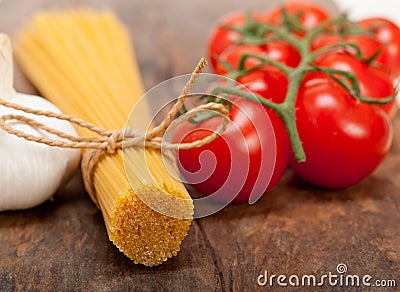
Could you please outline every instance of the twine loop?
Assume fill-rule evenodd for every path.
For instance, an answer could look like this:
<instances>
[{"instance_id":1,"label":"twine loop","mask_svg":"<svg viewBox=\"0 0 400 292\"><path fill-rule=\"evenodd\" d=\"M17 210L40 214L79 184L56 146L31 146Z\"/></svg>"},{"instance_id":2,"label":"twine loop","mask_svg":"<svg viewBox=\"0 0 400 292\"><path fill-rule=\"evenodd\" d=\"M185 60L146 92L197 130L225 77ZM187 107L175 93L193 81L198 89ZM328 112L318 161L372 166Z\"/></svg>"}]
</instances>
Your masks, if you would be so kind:
<instances>
[{"instance_id":1,"label":"twine loop","mask_svg":"<svg viewBox=\"0 0 400 292\"><path fill-rule=\"evenodd\" d=\"M199 106L188 111L188 115L196 112L209 110L218 112L225 117L219 129L205 138L188 143L168 143L163 141L162 137L184 105L185 100L189 94L191 89L199 75L207 64L205 59L202 58L190 78L176 102L161 123L150 130L146 133L127 127L127 128L112 130L106 130L84 120L71 116L53 112L42 110L33 109L9 102L0 98L0 106L2 106L37 116L41 116L69 122L79 127L90 131L98 135L95 137L76 137L50 127L35 120L22 115L14 114L8 114L0 117L0 128L7 133L26 140L55 147L74 149L82 149L86 150L83 155L81 163L82 175L85 188L88 193L95 204L99 207L95 189L93 181L95 169L101 158L105 155L114 155L124 147L144 147L160 150L164 147L173 150L186 150L200 147L210 143L222 134L226 129L229 119L229 111L224 105L217 103L210 103ZM32 135L16 129L9 125L6 121L17 121L25 124L53 135L62 139L60 140Z\"/></svg>"}]
</instances>

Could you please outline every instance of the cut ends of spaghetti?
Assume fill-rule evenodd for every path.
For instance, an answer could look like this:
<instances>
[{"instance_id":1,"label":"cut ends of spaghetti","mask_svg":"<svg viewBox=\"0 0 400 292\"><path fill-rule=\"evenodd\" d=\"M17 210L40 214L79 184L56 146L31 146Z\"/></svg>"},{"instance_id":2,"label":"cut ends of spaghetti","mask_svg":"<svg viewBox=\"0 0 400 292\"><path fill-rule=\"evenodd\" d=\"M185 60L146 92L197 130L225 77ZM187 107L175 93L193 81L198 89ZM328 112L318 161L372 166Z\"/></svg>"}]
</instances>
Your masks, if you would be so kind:
<instances>
[{"instance_id":1,"label":"cut ends of spaghetti","mask_svg":"<svg viewBox=\"0 0 400 292\"><path fill-rule=\"evenodd\" d=\"M115 205L115 209L111 216L111 221L109 225L109 237L118 248L122 252L137 264L143 264L147 266L153 266L161 264L169 258L176 256L180 249L181 243L186 236L192 220L190 219L182 219L166 216L152 209L131 191L130 191L119 197ZM157 193L156 189L150 188L147 190L153 194ZM192 212L189 207L188 212Z\"/></svg>"}]
</instances>

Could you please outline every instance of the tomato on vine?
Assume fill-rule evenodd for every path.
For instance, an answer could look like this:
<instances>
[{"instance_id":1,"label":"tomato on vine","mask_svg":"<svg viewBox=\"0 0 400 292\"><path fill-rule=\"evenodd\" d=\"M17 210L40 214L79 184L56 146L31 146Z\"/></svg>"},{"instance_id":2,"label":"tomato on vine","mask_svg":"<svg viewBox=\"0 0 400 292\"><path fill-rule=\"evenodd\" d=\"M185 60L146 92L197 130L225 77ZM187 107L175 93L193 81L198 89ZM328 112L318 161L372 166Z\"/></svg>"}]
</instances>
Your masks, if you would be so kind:
<instances>
[{"instance_id":1,"label":"tomato on vine","mask_svg":"<svg viewBox=\"0 0 400 292\"><path fill-rule=\"evenodd\" d=\"M270 23L288 28L295 34L299 36L304 36L306 32L316 27L330 18L329 14L321 7L315 4L303 2L295 2L291 1L273 10L267 14L267 22Z\"/></svg>"},{"instance_id":2,"label":"tomato on vine","mask_svg":"<svg viewBox=\"0 0 400 292\"><path fill-rule=\"evenodd\" d=\"M359 21L359 25L363 28L369 31L383 44L383 48L384 56L378 56L377 61L385 65L387 69L389 69L391 73L393 78L397 78L400 73L400 28L388 19L380 18L370 18Z\"/></svg>"},{"instance_id":3,"label":"tomato on vine","mask_svg":"<svg viewBox=\"0 0 400 292\"><path fill-rule=\"evenodd\" d=\"M269 65L265 65L259 69L249 73L237 79L238 82L246 86L247 89L265 99L270 100L276 103L280 103L284 102L288 87L288 79L286 75L280 70L273 66Z\"/></svg>"},{"instance_id":4,"label":"tomato on vine","mask_svg":"<svg viewBox=\"0 0 400 292\"><path fill-rule=\"evenodd\" d=\"M299 90L296 103L296 114L297 126L307 159L301 163L296 162L293 157L290 161L290 166L299 176L316 185L328 188L343 188L357 184L372 172L379 164L388 152L392 141L393 131L389 120L386 114L368 104L358 101L348 93L345 89L329 78L316 78L304 83Z\"/></svg>"},{"instance_id":5,"label":"tomato on vine","mask_svg":"<svg viewBox=\"0 0 400 292\"><path fill-rule=\"evenodd\" d=\"M260 46L252 45L235 45L237 46L232 46L226 49L218 58L217 64L215 68L215 73L217 74L224 75L231 71L239 68L241 57L244 54L254 54L262 56L266 56L265 52L261 48ZM255 67L261 63L259 59L253 58L247 58L244 64L244 69L249 69Z\"/></svg>"},{"instance_id":6,"label":"tomato on vine","mask_svg":"<svg viewBox=\"0 0 400 292\"><path fill-rule=\"evenodd\" d=\"M265 23L265 16L260 13L254 13L250 14L245 12L238 12L227 16L220 20L218 24L213 29L210 34L207 51L209 59L213 68L217 68L218 60L221 53L230 47L245 43L256 43L261 41L263 36L258 32L259 24L261 23ZM240 32L234 28L241 28Z\"/></svg>"},{"instance_id":7,"label":"tomato on vine","mask_svg":"<svg viewBox=\"0 0 400 292\"><path fill-rule=\"evenodd\" d=\"M321 56L314 61L315 65L324 68L334 69L352 73L355 77L357 79L361 95L370 98L383 99L395 95L395 90L389 74L385 71L379 68L371 66L361 60L358 59L354 56L345 52L331 52ZM395 99L383 105L379 105L389 116L394 117L397 107Z\"/></svg>"},{"instance_id":8,"label":"tomato on vine","mask_svg":"<svg viewBox=\"0 0 400 292\"><path fill-rule=\"evenodd\" d=\"M353 22L343 15L332 20L326 10L316 4L299 2L287 2L281 6L267 13L239 13L226 17L213 31L209 40L208 52L213 66L217 73L231 77L248 88L253 95L235 87L219 86L214 93L232 98L235 102L231 109L231 120L240 124L239 130L247 137L241 141L229 138L235 136L231 128L221 136L221 140L196 150L185 152L179 151L181 170L197 171L202 150L207 150L215 156L217 161L214 174L208 179L194 186L206 195L219 190L227 178L227 167L233 162L221 153L230 149L231 158L240 157L240 149L244 149L246 144L261 145L266 141L247 139L255 136L245 116L259 126L257 110L252 109L252 102L264 104L264 112L269 118L276 136L276 160L278 164L272 179L266 186L267 190L276 183L284 170L285 157L279 149L286 149L284 136L293 149L290 164L296 174L315 185L328 188L343 188L357 184L373 172L389 151L393 133L390 117L394 117L397 108L394 98L397 93L392 81L400 75L400 28L386 19L374 18ZM180 127L181 133L174 136L175 140L190 142L209 134L218 119L214 117L195 125L186 123ZM250 162L249 178L239 190L239 196L233 202L242 202L248 199L252 191L251 187L261 166L256 162ZM258 160L263 151L257 146L250 159ZM248 115L240 114L242 105ZM219 192L220 199L228 199ZM233 193L228 187L226 195Z\"/></svg>"},{"instance_id":9,"label":"tomato on vine","mask_svg":"<svg viewBox=\"0 0 400 292\"><path fill-rule=\"evenodd\" d=\"M281 122L276 115L271 115L258 103L231 95L228 100L231 105L230 116L230 121L225 132L210 144L194 149L178 151L178 166L183 176L189 184L205 195L212 195L215 200L225 202L241 203L249 201L251 197L257 199L267 191L277 184L288 164L289 145L287 134L283 131ZM215 116L198 122L188 120L176 127L173 137L173 143L187 143L202 139L218 129L222 122L222 116Z\"/></svg>"},{"instance_id":10,"label":"tomato on vine","mask_svg":"<svg viewBox=\"0 0 400 292\"><path fill-rule=\"evenodd\" d=\"M274 40L262 45L240 45L232 46L223 51L219 57L217 63L215 70L216 74L224 75L230 71L239 69L241 57L245 54L250 54L262 56L281 63L291 67L295 67L299 64L301 57L295 48L287 42L280 40ZM260 60L251 57L246 59L245 65L244 69L250 69L260 64Z\"/></svg>"},{"instance_id":11,"label":"tomato on vine","mask_svg":"<svg viewBox=\"0 0 400 292\"><path fill-rule=\"evenodd\" d=\"M345 51L357 56L360 52L360 57L367 61L376 61L379 56L380 64L385 66L385 68L389 66L388 62L387 53L383 49L383 44L374 37L370 35L361 34L357 35L352 35L342 36L339 34L324 33L319 35L312 41L311 46L311 50L314 51L328 47L337 46L336 51ZM346 44L350 44L353 46L346 46ZM340 44L343 44L343 47L340 47Z\"/></svg>"}]
</instances>

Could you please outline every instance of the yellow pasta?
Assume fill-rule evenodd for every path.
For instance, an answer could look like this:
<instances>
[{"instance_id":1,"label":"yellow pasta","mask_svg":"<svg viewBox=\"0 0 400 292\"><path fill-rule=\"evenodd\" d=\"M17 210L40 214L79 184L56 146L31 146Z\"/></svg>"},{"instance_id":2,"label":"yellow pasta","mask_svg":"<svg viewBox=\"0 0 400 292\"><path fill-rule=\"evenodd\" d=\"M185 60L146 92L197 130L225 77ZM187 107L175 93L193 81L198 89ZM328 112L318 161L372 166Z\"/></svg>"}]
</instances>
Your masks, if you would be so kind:
<instances>
[{"instance_id":1,"label":"yellow pasta","mask_svg":"<svg viewBox=\"0 0 400 292\"><path fill-rule=\"evenodd\" d=\"M87 9L75 11L56 11L39 13L28 23L18 36L15 48L17 58L22 68L29 78L44 96L57 105L63 112L86 120L108 130L119 129L124 127L131 109L143 94L143 89L138 67L132 53L127 33L114 14L108 11L96 12ZM105 155L95 169L94 182L98 203L102 212L110 240L127 256L136 262L149 266L157 265L177 254L190 226L193 212L193 203L183 184L170 175L163 164L161 155L158 151L150 149L128 148L124 154L126 173L124 167L122 150L113 155ZM143 115L143 121L149 122L150 112L143 102L140 111ZM168 216L153 209L171 211L178 216ZM82 129L78 129L80 135L93 135ZM135 126L143 129L145 124ZM126 171L131 179L128 183Z\"/></svg>"}]
</instances>

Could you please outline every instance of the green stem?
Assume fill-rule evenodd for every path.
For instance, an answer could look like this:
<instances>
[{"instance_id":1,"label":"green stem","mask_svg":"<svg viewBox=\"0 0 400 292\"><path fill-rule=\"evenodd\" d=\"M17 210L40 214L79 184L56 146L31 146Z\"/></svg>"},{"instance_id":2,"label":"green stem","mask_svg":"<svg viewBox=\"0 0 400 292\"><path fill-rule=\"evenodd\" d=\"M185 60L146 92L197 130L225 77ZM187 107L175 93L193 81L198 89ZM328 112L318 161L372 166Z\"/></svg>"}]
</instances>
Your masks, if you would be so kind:
<instances>
[{"instance_id":1,"label":"green stem","mask_svg":"<svg viewBox=\"0 0 400 292\"><path fill-rule=\"evenodd\" d=\"M301 40L297 37L296 37L289 32L273 26L267 24L263 27L265 28L265 33L272 33L274 37L274 38L286 41L298 50L301 50L300 45Z\"/></svg>"},{"instance_id":2,"label":"green stem","mask_svg":"<svg viewBox=\"0 0 400 292\"><path fill-rule=\"evenodd\" d=\"M251 53L246 53L242 54L240 59L238 71L244 71L245 69L245 63L248 58L252 58L260 60L263 64L260 65L272 65L277 68L283 71L286 75L290 75L294 70L294 69L279 62L266 57Z\"/></svg>"},{"instance_id":3,"label":"green stem","mask_svg":"<svg viewBox=\"0 0 400 292\"><path fill-rule=\"evenodd\" d=\"M309 54L309 56L311 59L315 59L320 56L327 53L339 48L345 49L348 47L352 48L356 50L356 56L358 59L362 59L364 62L364 60L361 49L360 48L357 44L351 43L340 43L340 44L328 46L324 48L319 49Z\"/></svg>"},{"instance_id":4,"label":"green stem","mask_svg":"<svg viewBox=\"0 0 400 292\"><path fill-rule=\"evenodd\" d=\"M295 106L297 94L301 84L306 74L303 68L297 68L289 77L289 85L285 101L282 105L280 111L276 113L278 113L285 125L288 131L289 138L292 146L292 150L295 158L297 162L302 162L306 161L306 157L299 134L297 128L296 121Z\"/></svg>"},{"instance_id":5,"label":"green stem","mask_svg":"<svg viewBox=\"0 0 400 292\"><path fill-rule=\"evenodd\" d=\"M353 73L346 71L328 68L318 67L312 67L306 71L309 72L322 72L328 75L340 85L348 92L349 92L352 97L362 102L366 103L383 105L389 103L395 99L397 95L397 89L393 95L383 98L374 98L362 96L358 81L356 77ZM342 80L334 75L339 75L345 78L345 81ZM349 80L350 86L344 82Z\"/></svg>"},{"instance_id":6,"label":"green stem","mask_svg":"<svg viewBox=\"0 0 400 292\"><path fill-rule=\"evenodd\" d=\"M213 95L217 96L221 94L228 94L242 97L249 100L259 103L260 103L275 111L280 111L280 105L268 100L264 99L261 97L255 94L241 90L237 88L221 86L217 86L219 87L215 87L211 92L211 95Z\"/></svg>"},{"instance_id":7,"label":"green stem","mask_svg":"<svg viewBox=\"0 0 400 292\"><path fill-rule=\"evenodd\" d=\"M244 76L260 69L266 64L262 63L261 63L249 69L241 70L234 70L228 74L226 76L237 81L238 80Z\"/></svg>"},{"instance_id":8,"label":"green stem","mask_svg":"<svg viewBox=\"0 0 400 292\"><path fill-rule=\"evenodd\" d=\"M389 97L379 99L375 98L366 97L364 96L360 96L359 99L361 102L373 104L384 105L391 102L396 98L397 94L397 92L396 92L391 96L387 96Z\"/></svg>"},{"instance_id":9,"label":"green stem","mask_svg":"<svg viewBox=\"0 0 400 292\"><path fill-rule=\"evenodd\" d=\"M241 89L220 86L213 89L211 93L213 95L217 95L222 93L235 95L260 103L265 106L276 112L283 122L285 124L291 144L293 153L297 162L305 162L306 157L299 134L297 129L295 111L295 105L297 93L306 73L302 70L295 70L290 76L288 92L284 103L278 104L251 93L240 90Z\"/></svg>"},{"instance_id":10,"label":"green stem","mask_svg":"<svg viewBox=\"0 0 400 292\"><path fill-rule=\"evenodd\" d=\"M300 21L301 13L298 13L292 17L288 12L286 8L284 8L280 11L282 12L283 20L283 25L286 29L286 31L292 32L296 32L305 33L306 31L304 27L300 24Z\"/></svg>"},{"instance_id":11,"label":"green stem","mask_svg":"<svg viewBox=\"0 0 400 292\"><path fill-rule=\"evenodd\" d=\"M361 95L358 81L356 77L353 73L346 71L336 69L320 67L312 66L311 68L306 71L311 72L322 72L326 74L336 81L336 82L347 90L354 98L359 99L360 95ZM337 77L334 75L339 75L343 77L348 81L350 82L351 87Z\"/></svg>"},{"instance_id":12,"label":"green stem","mask_svg":"<svg viewBox=\"0 0 400 292\"><path fill-rule=\"evenodd\" d=\"M323 23L315 28L309 31L305 37L304 39L305 41L306 42L310 44L314 39L316 37L320 34L330 26L335 24L342 23L347 20L347 16L345 15L341 15L340 17L333 19L328 20Z\"/></svg>"}]
</instances>

